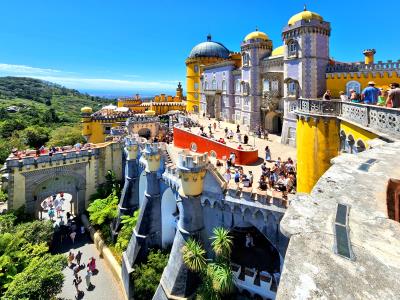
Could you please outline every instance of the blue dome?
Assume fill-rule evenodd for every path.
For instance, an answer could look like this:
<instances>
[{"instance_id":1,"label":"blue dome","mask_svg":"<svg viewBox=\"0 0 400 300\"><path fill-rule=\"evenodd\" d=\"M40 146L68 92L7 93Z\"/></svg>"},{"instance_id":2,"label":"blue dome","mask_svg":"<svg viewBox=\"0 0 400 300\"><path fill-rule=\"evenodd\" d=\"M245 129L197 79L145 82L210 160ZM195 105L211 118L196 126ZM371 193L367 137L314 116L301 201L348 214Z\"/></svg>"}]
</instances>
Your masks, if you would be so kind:
<instances>
[{"instance_id":1,"label":"blue dome","mask_svg":"<svg viewBox=\"0 0 400 300\"><path fill-rule=\"evenodd\" d=\"M222 44L217 42L211 41L211 36L209 35L206 42L203 42L195 46L191 51L189 55L189 58L203 57L215 57L222 58L224 59L229 58L230 51L223 45Z\"/></svg>"}]
</instances>

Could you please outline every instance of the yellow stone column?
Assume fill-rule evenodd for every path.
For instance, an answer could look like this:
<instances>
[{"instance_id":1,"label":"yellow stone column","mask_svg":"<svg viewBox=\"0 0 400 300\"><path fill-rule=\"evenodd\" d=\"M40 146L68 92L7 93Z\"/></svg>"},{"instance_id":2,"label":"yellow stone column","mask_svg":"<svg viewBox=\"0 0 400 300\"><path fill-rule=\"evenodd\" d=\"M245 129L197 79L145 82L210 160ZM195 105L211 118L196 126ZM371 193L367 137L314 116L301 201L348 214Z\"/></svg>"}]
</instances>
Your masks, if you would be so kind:
<instances>
[{"instance_id":1,"label":"yellow stone column","mask_svg":"<svg viewBox=\"0 0 400 300\"><path fill-rule=\"evenodd\" d=\"M206 171L206 167L208 160L208 153L192 155L187 151L183 151L179 153L177 166L178 168L178 173L181 180L181 185L179 190L179 194L184 197L187 196L197 196L201 194L203 189L203 183Z\"/></svg>"},{"instance_id":2,"label":"yellow stone column","mask_svg":"<svg viewBox=\"0 0 400 300\"><path fill-rule=\"evenodd\" d=\"M319 179L331 165L330 161L339 154L340 146L340 138L339 134L340 126L338 119L336 117L304 116L299 116L297 123L296 135L297 151L297 192L310 193L315 184Z\"/></svg>"}]
</instances>

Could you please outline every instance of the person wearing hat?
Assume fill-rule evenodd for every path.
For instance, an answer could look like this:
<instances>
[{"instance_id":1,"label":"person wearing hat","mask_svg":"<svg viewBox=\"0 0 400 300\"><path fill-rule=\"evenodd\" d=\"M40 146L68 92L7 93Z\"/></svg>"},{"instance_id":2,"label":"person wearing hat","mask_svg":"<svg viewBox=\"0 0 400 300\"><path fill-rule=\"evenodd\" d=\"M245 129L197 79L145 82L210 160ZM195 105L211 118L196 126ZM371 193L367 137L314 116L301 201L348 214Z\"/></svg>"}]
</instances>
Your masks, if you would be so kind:
<instances>
[{"instance_id":1,"label":"person wearing hat","mask_svg":"<svg viewBox=\"0 0 400 300\"><path fill-rule=\"evenodd\" d=\"M369 83L368 81L368 85L362 92L361 98L364 103L366 104L370 104L374 105L377 104L378 98L381 94L380 90L379 89L375 87L375 83L374 81L370 81Z\"/></svg>"}]
</instances>

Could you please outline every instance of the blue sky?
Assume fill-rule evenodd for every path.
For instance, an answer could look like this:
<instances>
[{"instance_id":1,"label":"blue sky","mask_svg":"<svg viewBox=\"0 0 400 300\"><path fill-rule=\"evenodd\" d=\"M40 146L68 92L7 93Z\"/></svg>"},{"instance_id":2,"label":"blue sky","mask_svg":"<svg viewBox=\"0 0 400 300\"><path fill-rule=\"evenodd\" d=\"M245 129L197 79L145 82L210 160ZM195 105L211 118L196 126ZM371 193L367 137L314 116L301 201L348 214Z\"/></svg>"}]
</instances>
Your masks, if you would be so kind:
<instances>
[{"instance_id":1,"label":"blue sky","mask_svg":"<svg viewBox=\"0 0 400 300\"><path fill-rule=\"evenodd\" d=\"M275 47L281 44L281 30L291 16L302 10L305 2L309 10L322 14L324 19L331 22L332 29L330 54L333 58L343 61L359 61L363 59L362 50L366 48L377 48L376 60L399 59L399 42L394 11L398 6L398 0L371 1L345 0L330 1L326 0L274 0L228 1L206 0L199 1L129 0L13 0L0 2L0 75L27 76L42 78L77 89L113 91L124 93L139 92L146 94L174 91L178 81L185 81L185 59L193 46L205 40L207 34L211 33L214 40L221 42L231 51L238 51L243 37L257 27L269 35Z\"/></svg>"}]
</instances>

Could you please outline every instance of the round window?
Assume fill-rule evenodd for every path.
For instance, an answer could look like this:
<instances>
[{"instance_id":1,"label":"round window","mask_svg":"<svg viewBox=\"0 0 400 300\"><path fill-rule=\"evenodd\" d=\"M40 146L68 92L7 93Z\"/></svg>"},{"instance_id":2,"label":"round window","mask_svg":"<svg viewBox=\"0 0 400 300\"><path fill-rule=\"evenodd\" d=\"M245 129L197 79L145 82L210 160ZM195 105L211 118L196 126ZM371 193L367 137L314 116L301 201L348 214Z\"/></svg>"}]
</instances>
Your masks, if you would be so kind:
<instances>
[{"instance_id":1,"label":"round window","mask_svg":"<svg viewBox=\"0 0 400 300\"><path fill-rule=\"evenodd\" d=\"M196 144L192 142L190 145L190 150L194 152L198 151L197 150L197 145Z\"/></svg>"}]
</instances>

